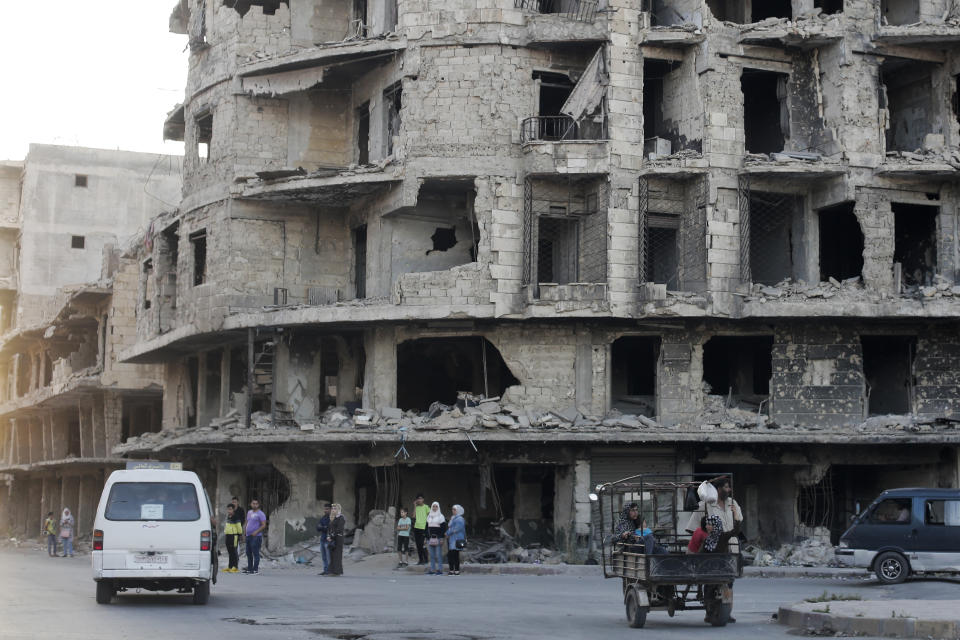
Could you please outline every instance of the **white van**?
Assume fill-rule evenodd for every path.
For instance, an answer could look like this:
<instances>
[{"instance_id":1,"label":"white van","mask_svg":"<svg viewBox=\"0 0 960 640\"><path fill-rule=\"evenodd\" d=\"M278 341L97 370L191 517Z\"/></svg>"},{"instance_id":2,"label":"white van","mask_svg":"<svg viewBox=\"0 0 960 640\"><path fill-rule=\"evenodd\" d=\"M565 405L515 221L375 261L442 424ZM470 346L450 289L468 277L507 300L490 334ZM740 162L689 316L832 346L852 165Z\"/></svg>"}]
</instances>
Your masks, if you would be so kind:
<instances>
[{"instance_id":1,"label":"white van","mask_svg":"<svg viewBox=\"0 0 960 640\"><path fill-rule=\"evenodd\" d=\"M113 471L106 483L95 516L92 558L93 577L96 582L96 601L107 605L117 593L133 588L193 594L194 604L207 604L211 581L216 582L217 565L213 549L215 528L211 521L212 510L205 490L195 472L181 470L178 463L129 462L126 470Z\"/></svg>"}]
</instances>

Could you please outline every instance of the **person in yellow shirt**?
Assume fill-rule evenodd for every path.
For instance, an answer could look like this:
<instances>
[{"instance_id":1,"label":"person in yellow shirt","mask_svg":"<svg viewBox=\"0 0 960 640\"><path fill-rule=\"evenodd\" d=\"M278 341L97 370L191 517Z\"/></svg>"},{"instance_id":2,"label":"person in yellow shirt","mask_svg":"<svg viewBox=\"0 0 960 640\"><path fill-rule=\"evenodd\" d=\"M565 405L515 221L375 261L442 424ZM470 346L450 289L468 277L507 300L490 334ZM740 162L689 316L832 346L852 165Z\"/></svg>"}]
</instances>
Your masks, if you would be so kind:
<instances>
[{"instance_id":1,"label":"person in yellow shirt","mask_svg":"<svg viewBox=\"0 0 960 640\"><path fill-rule=\"evenodd\" d=\"M223 571L234 573L239 572L238 565L238 550L239 542L243 535L243 528L242 515L238 513L233 504L227 504L227 521L225 525L225 540L229 558L228 567Z\"/></svg>"},{"instance_id":2,"label":"person in yellow shirt","mask_svg":"<svg viewBox=\"0 0 960 640\"><path fill-rule=\"evenodd\" d=\"M424 497L422 493L416 495L414 510L414 523L413 528L415 543L418 555L418 565L427 565L427 555L425 547L427 521L427 517L430 511L430 507L425 504Z\"/></svg>"},{"instance_id":3,"label":"person in yellow shirt","mask_svg":"<svg viewBox=\"0 0 960 640\"><path fill-rule=\"evenodd\" d=\"M53 512L49 511L42 527L41 536L45 535L47 539L48 551L48 555L56 558L58 545L56 531L56 525Z\"/></svg>"}]
</instances>

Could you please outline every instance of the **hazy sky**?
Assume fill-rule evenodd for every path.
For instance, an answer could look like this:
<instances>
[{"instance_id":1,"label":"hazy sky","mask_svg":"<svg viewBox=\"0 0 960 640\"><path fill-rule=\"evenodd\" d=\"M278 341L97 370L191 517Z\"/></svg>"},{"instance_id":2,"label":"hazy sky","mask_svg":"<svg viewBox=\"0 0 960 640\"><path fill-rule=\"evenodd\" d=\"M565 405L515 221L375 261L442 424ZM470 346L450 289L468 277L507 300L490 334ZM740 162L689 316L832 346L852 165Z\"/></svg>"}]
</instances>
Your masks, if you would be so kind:
<instances>
[{"instance_id":1,"label":"hazy sky","mask_svg":"<svg viewBox=\"0 0 960 640\"><path fill-rule=\"evenodd\" d=\"M0 100L0 159L23 159L31 142L177 154L182 154L183 143L162 141L162 127L166 112L182 100L187 69L186 36L168 33L168 19L176 0L0 0L0 51L2 55L4 88Z\"/></svg>"}]
</instances>

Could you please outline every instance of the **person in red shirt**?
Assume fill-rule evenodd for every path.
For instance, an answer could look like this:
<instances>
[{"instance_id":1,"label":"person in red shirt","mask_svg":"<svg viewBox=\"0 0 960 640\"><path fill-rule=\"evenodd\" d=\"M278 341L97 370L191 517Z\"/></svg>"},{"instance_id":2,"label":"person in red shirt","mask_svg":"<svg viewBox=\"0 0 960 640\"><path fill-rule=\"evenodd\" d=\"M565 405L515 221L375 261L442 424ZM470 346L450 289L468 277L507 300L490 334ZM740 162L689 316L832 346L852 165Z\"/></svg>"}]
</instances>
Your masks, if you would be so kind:
<instances>
[{"instance_id":1,"label":"person in red shirt","mask_svg":"<svg viewBox=\"0 0 960 640\"><path fill-rule=\"evenodd\" d=\"M713 523L708 521L707 517L705 516L701 518L700 527L694 532L687 548L687 553L700 553L702 549L703 544L708 537L713 528Z\"/></svg>"}]
</instances>

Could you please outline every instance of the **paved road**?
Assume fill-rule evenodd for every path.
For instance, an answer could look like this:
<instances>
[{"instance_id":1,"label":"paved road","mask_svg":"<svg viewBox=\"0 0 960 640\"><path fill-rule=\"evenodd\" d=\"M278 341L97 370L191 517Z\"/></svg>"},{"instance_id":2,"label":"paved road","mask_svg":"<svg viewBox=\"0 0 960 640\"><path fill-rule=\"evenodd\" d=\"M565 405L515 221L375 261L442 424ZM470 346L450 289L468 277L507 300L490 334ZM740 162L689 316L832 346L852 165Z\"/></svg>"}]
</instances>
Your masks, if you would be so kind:
<instances>
[{"instance_id":1,"label":"paved road","mask_svg":"<svg viewBox=\"0 0 960 640\"><path fill-rule=\"evenodd\" d=\"M960 595L960 581L915 581L889 589L869 580L744 578L736 583L734 613L738 622L720 630L703 624L701 612L682 612L672 619L662 612L651 613L644 631L627 628L617 580L571 576L428 576L390 571L390 558L376 558L347 566L348 577L320 578L308 567L268 568L259 576L222 574L207 606L192 606L189 596L141 594L123 595L108 606L96 605L88 555L71 559L49 558L42 551L0 550L0 639L42 639L167 638L257 640L473 640L585 638L634 639L645 637L688 640L694 633L715 640L749 638L790 638L789 630L770 619L780 605L827 593L857 593L865 599L890 598L957 599Z\"/></svg>"}]
</instances>

